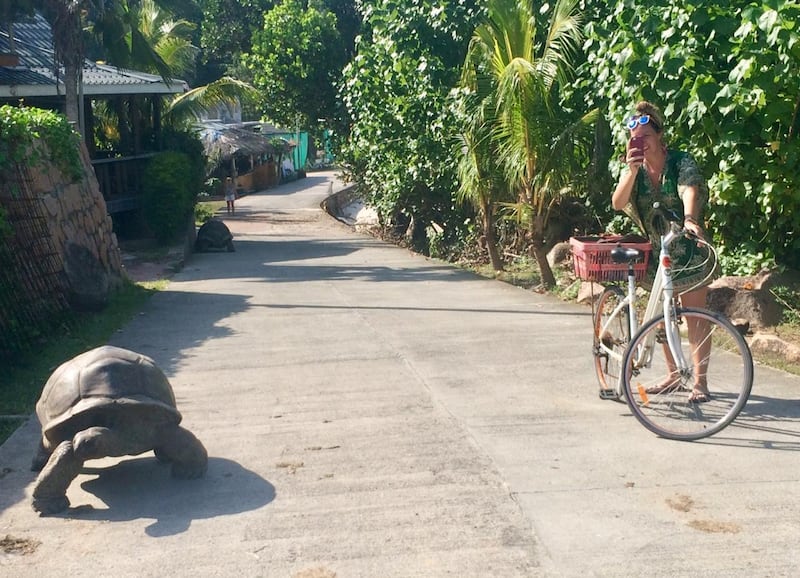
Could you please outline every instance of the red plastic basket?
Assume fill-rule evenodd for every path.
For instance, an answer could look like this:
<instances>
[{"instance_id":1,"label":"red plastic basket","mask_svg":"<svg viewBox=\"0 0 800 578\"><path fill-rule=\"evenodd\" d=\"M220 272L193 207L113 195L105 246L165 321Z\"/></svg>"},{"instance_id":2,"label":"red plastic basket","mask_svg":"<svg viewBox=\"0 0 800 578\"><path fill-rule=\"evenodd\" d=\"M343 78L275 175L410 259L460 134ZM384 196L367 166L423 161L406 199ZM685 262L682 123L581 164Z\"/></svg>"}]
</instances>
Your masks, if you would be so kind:
<instances>
[{"instance_id":1,"label":"red plastic basket","mask_svg":"<svg viewBox=\"0 0 800 578\"><path fill-rule=\"evenodd\" d=\"M575 273L577 277L583 280L600 282L615 281L622 281L627 279L628 265L624 263L619 264L612 261L610 253L613 248L620 246L642 250L644 254L642 261L634 264L635 279L640 280L645 277L649 258L652 250L650 242L643 238L630 235L603 235L605 236L575 237L570 238Z\"/></svg>"}]
</instances>

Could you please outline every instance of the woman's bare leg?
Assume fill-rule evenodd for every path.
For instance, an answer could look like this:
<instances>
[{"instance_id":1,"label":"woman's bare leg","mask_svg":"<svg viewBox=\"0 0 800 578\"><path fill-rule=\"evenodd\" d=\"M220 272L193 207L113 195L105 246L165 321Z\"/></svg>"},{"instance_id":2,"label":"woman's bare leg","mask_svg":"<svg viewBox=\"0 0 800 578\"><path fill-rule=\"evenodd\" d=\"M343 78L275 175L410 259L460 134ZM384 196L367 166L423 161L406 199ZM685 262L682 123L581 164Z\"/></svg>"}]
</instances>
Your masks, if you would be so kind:
<instances>
[{"instance_id":1,"label":"woman's bare leg","mask_svg":"<svg viewBox=\"0 0 800 578\"><path fill-rule=\"evenodd\" d=\"M695 377L694 390L691 398L699 398L695 401L707 400L708 394L707 374L708 364L711 348L711 340L709 334L709 325L706 321L695 319L688 319L687 326ZM706 299L708 291L707 287L703 287L681 295L680 299L682 307L697 307L702 308L706 306Z\"/></svg>"}]
</instances>

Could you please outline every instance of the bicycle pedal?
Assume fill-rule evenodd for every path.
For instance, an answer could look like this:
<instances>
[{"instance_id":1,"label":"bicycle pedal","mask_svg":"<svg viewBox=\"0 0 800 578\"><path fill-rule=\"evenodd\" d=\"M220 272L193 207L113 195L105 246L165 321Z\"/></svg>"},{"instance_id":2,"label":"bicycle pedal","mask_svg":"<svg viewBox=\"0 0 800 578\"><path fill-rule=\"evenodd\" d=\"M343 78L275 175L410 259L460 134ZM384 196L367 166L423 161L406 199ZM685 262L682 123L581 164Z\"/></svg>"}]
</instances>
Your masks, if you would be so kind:
<instances>
[{"instance_id":1,"label":"bicycle pedal","mask_svg":"<svg viewBox=\"0 0 800 578\"><path fill-rule=\"evenodd\" d=\"M615 400L619 399L619 396L614 389L599 389L599 398L606 400Z\"/></svg>"}]
</instances>

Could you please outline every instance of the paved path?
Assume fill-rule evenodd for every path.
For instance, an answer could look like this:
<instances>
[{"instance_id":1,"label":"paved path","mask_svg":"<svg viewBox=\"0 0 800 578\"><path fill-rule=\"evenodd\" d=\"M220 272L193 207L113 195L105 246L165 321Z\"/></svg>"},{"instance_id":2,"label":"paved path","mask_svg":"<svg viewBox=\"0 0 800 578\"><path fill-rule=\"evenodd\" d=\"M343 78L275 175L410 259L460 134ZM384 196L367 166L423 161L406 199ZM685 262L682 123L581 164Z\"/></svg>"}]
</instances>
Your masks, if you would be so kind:
<instances>
[{"instance_id":1,"label":"paved path","mask_svg":"<svg viewBox=\"0 0 800 578\"><path fill-rule=\"evenodd\" d=\"M752 400L738 423L707 442L687 444L658 439L638 425L622 404L599 401L589 354L590 322L588 309L489 280L356 233L319 211L318 204L337 183L331 173L316 173L303 180L239 200L235 217L227 220L236 237L237 252L196 255L138 317L115 336L112 343L152 355L171 378L186 425L205 443L211 457L206 479L174 482L151 455L90 462L68 491L72 506L62 517L38 518L29 506L33 474L27 470L39 427L32 419L0 449L0 576L223 576L308 577L719 576L795 576L799 566L800 492L797 451L800 447L800 380L759 367Z\"/></svg>"}]
</instances>

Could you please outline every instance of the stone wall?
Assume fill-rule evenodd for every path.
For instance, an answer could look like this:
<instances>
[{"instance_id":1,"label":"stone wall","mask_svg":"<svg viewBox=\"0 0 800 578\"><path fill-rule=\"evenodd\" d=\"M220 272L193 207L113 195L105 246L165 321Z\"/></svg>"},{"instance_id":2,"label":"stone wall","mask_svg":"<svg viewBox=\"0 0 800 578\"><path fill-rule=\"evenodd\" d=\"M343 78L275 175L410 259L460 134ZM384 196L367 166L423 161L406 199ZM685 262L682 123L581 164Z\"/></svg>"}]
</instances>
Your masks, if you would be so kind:
<instances>
[{"instance_id":1,"label":"stone wall","mask_svg":"<svg viewBox=\"0 0 800 578\"><path fill-rule=\"evenodd\" d=\"M32 167L21 167L20 174L24 175L26 193L41 199L44 214L49 225L53 247L63 262L69 245L73 244L88 250L98 261L108 276L112 286L118 285L122 278L123 272L118 242L112 228L112 221L109 215L85 146L81 142L81 160L84 166L84 179L73 184L54 164Z\"/></svg>"}]
</instances>

